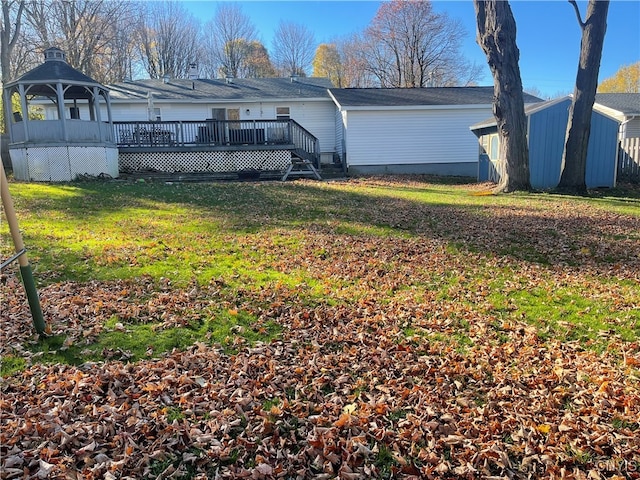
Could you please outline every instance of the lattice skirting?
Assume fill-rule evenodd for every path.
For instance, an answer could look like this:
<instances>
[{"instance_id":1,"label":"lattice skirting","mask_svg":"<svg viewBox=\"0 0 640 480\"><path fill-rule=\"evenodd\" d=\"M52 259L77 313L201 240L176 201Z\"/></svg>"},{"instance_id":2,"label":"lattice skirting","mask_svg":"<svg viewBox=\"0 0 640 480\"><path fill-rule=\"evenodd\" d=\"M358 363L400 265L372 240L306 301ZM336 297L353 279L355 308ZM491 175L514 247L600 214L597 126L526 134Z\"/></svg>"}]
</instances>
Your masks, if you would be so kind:
<instances>
[{"instance_id":1,"label":"lattice skirting","mask_svg":"<svg viewBox=\"0 0 640 480\"><path fill-rule=\"evenodd\" d=\"M96 146L29 146L18 148L10 148L9 151L12 162L14 176L17 180L30 181L72 181L83 175L94 176L107 175L114 178L119 176L118 163L118 151L116 147Z\"/></svg>"},{"instance_id":2,"label":"lattice skirting","mask_svg":"<svg viewBox=\"0 0 640 480\"><path fill-rule=\"evenodd\" d=\"M217 173L232 172L239 172L249 170L271 171L278 170L284 170L291 164L291 153L287 150L262 150L258 151L204 151L182 152L119 152L119 165L120 171L129 173L145 171L153 171L171 173L176 172L213 172Z\"/></svg>"}]
</instances>

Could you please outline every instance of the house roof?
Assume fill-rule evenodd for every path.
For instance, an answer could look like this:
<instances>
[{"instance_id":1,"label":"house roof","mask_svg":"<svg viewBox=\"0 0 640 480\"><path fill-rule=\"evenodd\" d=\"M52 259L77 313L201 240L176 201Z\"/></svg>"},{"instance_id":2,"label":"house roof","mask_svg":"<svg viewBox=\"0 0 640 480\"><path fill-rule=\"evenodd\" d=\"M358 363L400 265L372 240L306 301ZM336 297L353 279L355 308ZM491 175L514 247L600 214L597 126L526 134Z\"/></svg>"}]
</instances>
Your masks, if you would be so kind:
<instances>
[{"instance_id":1,"label":"house roof","mask_svg":"<svg viewBox=\"0 0 640 480\"><path fill-rule=\"evenodd\" d=\"M124 100L147 100L149 92L153 94L154 100L192 101L205 100L209 102L213 99L230 100L304 99L329 98L327 91L332 85L329 79L313 77L305 77L294 80L287 78L261 78L233 79L229 81L225 79L172 79L166 82L160 79L149 79L130 81L109 85L111 99L115 101Z\"/></svg>"},{"instance_id":2,"label":"house roof","mask_svg":"<svg viewBox=\"0 0 640 480\"><path fill-rule=\"evenodd\" d=\"M542 110L567 99L572 98L569 96L565 96L554 99L531 104L525 104L525 115L528 116L538 111ZM497 126L497 122L494 116L488 118L470 126L470 130L478 130Z\"/></svg>"},{"instance_id":3,"label":"house roof","mask_svg":"<svg viewBox=\"0 0 640 480\"><path fill-rule=\"evenodd\" d=\"M595 101L599 104L621 113L628 116L640 115L640 93L597 93Z\"/></svg>"},{"instance_id":4,"label":"house roof","mask_svg":"<svg viewBox=\"0 0 640 480\"><path fill-rule=\"evenodd\" d=\"M531 104L525 104L525 115L528 116L562 102L567 101L571 101L573 95L569 95L554 99ZM497 126L497 122L494 116L470 126L470 130L474 131ZM607 114L597 102L594 106L594 110L603 115L607 116L613 120L617 120Z\"/></svg>"},{"instance_id":5,"label":"house roof","mask_svg":"<svg viewBox=\"0 0 640 480\"><path fill-rule=\"evenodd\" d=\"M494 86L486 87L436 87L414 88L368 88L330 89L330 93L339 106L346 109L353 108L398 107L469 105L488 105L493 104ZM525 94L525 103L542 101L538 98Z\"/></svg>"}]
</instances>

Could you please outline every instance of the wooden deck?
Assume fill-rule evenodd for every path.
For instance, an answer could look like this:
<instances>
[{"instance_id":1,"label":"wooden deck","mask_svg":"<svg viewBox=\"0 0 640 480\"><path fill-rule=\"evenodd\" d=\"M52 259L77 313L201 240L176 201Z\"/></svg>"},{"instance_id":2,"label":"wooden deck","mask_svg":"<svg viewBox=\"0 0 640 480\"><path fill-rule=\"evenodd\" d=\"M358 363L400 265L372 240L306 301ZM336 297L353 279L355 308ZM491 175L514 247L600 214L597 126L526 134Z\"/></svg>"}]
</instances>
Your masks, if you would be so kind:
<instances>
[{"instance_id":1,"label":"wooden deck","mask_svg":"<svg viewBox=\"0 0 640 480\"><path fill-rule=\"evenodd\" d=\"M319 178L320 154L318 139L296 122L288 120L238 121L213 121L114 122L114 131L118 149L119 165L121 173L130 174L149 172L176 174L219 175L235 175L239 177L246 175L280 175L283 179L297 175ZM299 165L306 165L305 169L300 169Z\"/></svg>"},{"instance_id":2,"label":"wooden deck","mask_svg":"<svg viewBox=\"0 0 640 480\"><path fill-rule=\"evenodd\" d=\"M169 151L221 151L263 149L279 149L296 150L308 159L316 162L320 155L318 139L296 122L288 118L288 120L267 120L225 121L210 120L200 121L114 122L115 139L118 148L124 151Z\"/></svg>"}]
</instances>

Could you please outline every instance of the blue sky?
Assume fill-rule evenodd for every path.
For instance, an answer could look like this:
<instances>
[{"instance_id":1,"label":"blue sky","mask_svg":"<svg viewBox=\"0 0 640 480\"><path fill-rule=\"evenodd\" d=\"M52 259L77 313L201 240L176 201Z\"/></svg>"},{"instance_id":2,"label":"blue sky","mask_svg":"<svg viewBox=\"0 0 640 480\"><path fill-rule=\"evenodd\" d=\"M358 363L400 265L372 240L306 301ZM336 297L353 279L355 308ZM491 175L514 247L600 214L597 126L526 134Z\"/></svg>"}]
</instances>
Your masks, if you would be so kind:
<instances>
[{"instance_id":1,"label":"blue sky","mask_svg":"<svg viewBox=\"0 0 640 480\"><path fill-rule=\"evenodd\" d=\"M512 0L511 4L517 26L517 40L520 51L520 66L524 88L537 88L543 95L552 97L572 92L577 70L581 33L572 6L565 0L532 1L528 0ZM306 25L314 33L318 43L328 42L333 38L364 30L377 11L381 2L365 1L291 1L246 0L238 2L257 28L266 47L271 48L272 35L281 19ZM623 65L628 65L640 61L640 3L636 0L612 0L609 8L608 25L600 71L600 80L610 77ZM492 85L492 79L483 53L475 41L475 15L472 0L432 1L436 10L448 13L450 17L460 20L467 31L467 36L463 44L463 54L469 59L484 66L484 77L480 83L484 85ZM183 4L203 23L214 15L217 2L213 0L196 1L188 0ZM586 1L578 1L583 18L586 12Z\"/></svg>"}]
</instances>

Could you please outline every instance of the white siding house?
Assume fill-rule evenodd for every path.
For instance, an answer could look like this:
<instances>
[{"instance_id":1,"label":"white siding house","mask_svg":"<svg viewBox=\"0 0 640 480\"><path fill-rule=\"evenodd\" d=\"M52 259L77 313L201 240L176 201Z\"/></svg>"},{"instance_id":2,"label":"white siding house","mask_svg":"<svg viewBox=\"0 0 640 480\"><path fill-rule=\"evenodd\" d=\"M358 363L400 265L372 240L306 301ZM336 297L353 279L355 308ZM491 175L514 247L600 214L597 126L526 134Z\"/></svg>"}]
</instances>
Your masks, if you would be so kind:
<instances>
[{"instance_id":1,"label":"white siding house","mask_svg":"<svg viewBox=\"0 0 640 480\"><path fill-rule=\"evenodd\" d=\"M444 87L437 88L375 89L331 89L330 93L338 108L344 145L337 145L337 149L350 174L409 173L469 176L476 176L478 165L478 146L476 137L469 131L469 126L492 114L493 87ZM538 98L526 96L525 101L536 102Z\"/></svg>"},{"instance_id":2,"label":"white siding house","mask_svg":"<svg viewBox=\"0 0 640 480\"><path fill-rule=\"evenodd\" d=\"M212 80L207 79L187 80L172 79L167 81L157 79L126 82L109 85L114 122L151 120L172 121L203 121L208 119L249 121L272 120L279 118L291 118L319 139L322 159L332 160L336 145L334 116L336 108L327 92L332 83L323 78L299 78L295 80L284 78Z\"/></svg>"},{"instance_id":3,"label":"white siding house","mask_svg":"<svg viewBox=\"0 0 640 480\"><path fill-rule=\"evenodd\" d=\"M640 93L597 93L595 102L600 106L602 111L620 121L620 126L619 139L622 140L629 138L640 138Z\"/></svg>"}]
</instances>

